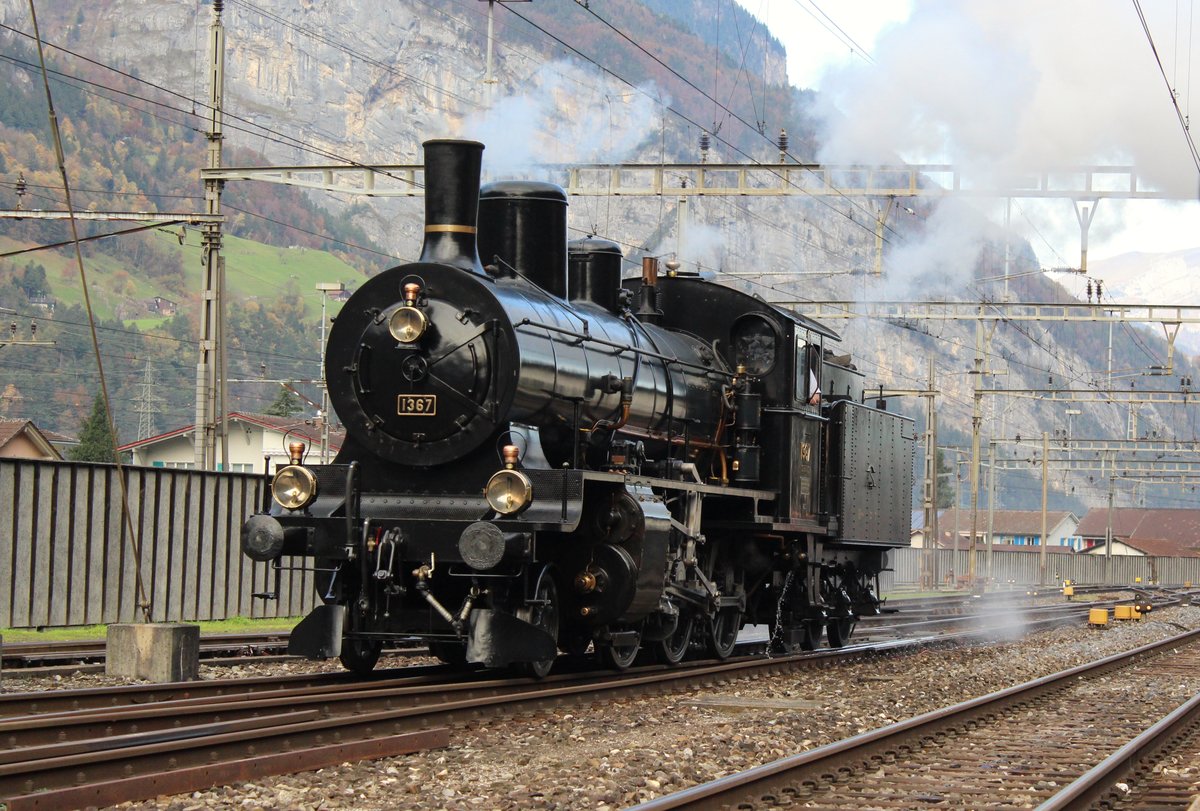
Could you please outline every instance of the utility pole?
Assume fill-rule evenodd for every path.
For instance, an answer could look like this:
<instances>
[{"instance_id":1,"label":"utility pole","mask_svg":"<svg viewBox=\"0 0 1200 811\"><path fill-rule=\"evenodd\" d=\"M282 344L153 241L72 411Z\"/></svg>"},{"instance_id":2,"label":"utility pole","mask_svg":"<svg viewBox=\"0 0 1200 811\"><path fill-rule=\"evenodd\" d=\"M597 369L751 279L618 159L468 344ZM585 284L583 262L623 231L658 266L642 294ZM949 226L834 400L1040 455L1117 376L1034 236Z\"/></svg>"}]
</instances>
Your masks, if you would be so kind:
<instances>
[{"instance_id":1,"label":"utility pole","mask_svg":"<svg viewBox=\"0 0 1200 811\"><path fill-rule=\"evenodd\" d=\"M1080 227L1080 238L1081 252L1079 274L1087 275L1088 233L1099 199L1092 200L1092 207L1084 206L1080 210L1079 199L1073 199L1074 208Z\"/></svg>"},{"instance_id":2,"label":"utility pole","mask_svg":"<svg viewBox=\"0 0 1200 811\"><path fill-rule=\"evenodd\" d=\"M1049 467L1048 450L1048 432L1042 432L1042 493L1041 516L1041 546L1039 558L1039 585L1044 585L1046 581L1048 551L1047 522L1048 474Z\"/></svg>"},{"instance_id":3,"label":"utility pole","mask_svg":"<svg viewBox=\"0 0 1200 811\"><path fill-rule=\"evenodd\" d=\"M686 196L678 198L677 217L677 231L676 260L682 262L685 251L687 247L687 235L688 205Z\"/></svg>"},{"instance_id":4,"label":"utility pole","mask_svg":"<svg viewBox=\"0 0 1200 811\"><path fill-rule=\"evenodd\" d=\"M495 0L488 0L487 44L486 59L486 70L484 82L489 85L496 83L493 74L493 39L494 23L493 21Z\"/></svg>"},{"instance_id":5,"label":"utility pole","mask_svg":"<svg viewBox=\"0 0 1200 811\"><path fill-rule=\"evenodd\" d=\"M322 464L328 464L329 432L329 399L324 365L322 362L321 371L321 391L322 395L320 411L321 428L320 439L320 458ZM325 349L327 316L326 311L327 295L331 292L344 292L344 284L339 283L318 283L315 288L321 292L322 297L320 343L320 355L323 359Z\"/></svg>"},{"instance_id":6,"label":"utility pole","mask_svg":"<svg viewBox=\"0 0 1200 811\"><path fill-rule=\"evenodd\" d=\"M1003 270L1004 285L1003 299L1006 303L1010 301L1009 288L1009 281L1011 270L1011 236L1012 232L1010 228L1012 197L1006 195L1005 200L1004 229L1005 239L1004 272Z\"/></svg>"},{"instance_id":7,"label":"utility pole","mask_svg":"<svg viewBox=\"0 0 1200 811\"><path fill-rule=\"evenodd\" d=\"M973 373L972 448L970 474L971 510L968 570L968 583L973 589L976 576L976 558L980 456L980 438L982 419L982 398L983 394L982 383L984 371L983 343L984 325L982 320L976 320L976 348ZM982 306L978 310L982 316Z\"/></svg>"},{"instance_id":8,"label":"utility pole","mask_svg":"<svg viewBox=\"0 0 1200 811\"><path fill-rule=\"evenodd\" d=\"M936 385L934 360L931 356L928 360L928 389L926 395L926 419L924 472L925 476L923 491L924 524L926 529L926 537L924 553L922 557L922 576L924 589L936 587L938 581L936 549L940 536L938 524L938 511L937 418L935 406Z\"/></svg>"},{"instance_id":9,"label":"utility pole","mask_svg":"<svg viewBox=\"0 0 1200 811\"><path fill-rule=\"evenodd\" d=\"M213 469L216 461L216 436L220 433L222 460L228 462L228 441L225 429L226 394L225 389L226 367L224 335L225 315L225 268L221 248L222 235L220 221L223 180L207 177L204 181L205 213L215 218L204 224L202 232L202 256L204 279L201 295L200 344L196 380L196 412L194 432L194 456L196 469ZM223 0L213 0L213 22L210 29L209 46L211 61L207 163L208 170L218 170L222 167L223 109L224 30L222 22Z\"/></svg>"},{"instance_id":10,"label":"utility pole","mask_svg":"<svg viewBox=\"0 0 1200 811\"><path fill-rule=\"evenodd\" d=\"M896 201L895 196L889 196L887 205L881 210L876 219L875 229L876 247L874 259L874 275L878 277L882 276L882 257L884 242L884 230L887 219Z\"/></svg>"},{"instance_id":11,"label":"utility pole","mask_svg":"<svg viewBox=\"0 0 1200 811\"><path fill-rule=\"evenodd\" d=\"M996 446L994 441L989 441L988 481L988 510L986 550L986 575L990 580L993 576L994 544L994 538L993 534L994 526L995 473L996 468L995 457Z\"/></svg>"},{"instance_id":12,"label":"utility pole","mask_svg":"<svg viewBox=\"0 0 1200 811\"><path fill-rule=\"evenodd\" d=\"M1114 487L1115 477L1110 477L1107 500L1108 504L1107 515L1105 561L1105 584L1111 583L1111 562L1113 538L1113 515Z\"/></svg>"},{"instance_id":13,"label":"utility pole","mask_svg":"<svg viewBox=\"0 0 1200 811\"><path fill-rule=\"evenodd\" d=\"M956 461L955 470L956 474L955 495L955 506L954 510L955 520L953 552L953 562L954 582L951 587L956 590L961 571L958 566L960 543L961 488L962 479L961 470L961 461Z\"/></svg>"}]
</instances>

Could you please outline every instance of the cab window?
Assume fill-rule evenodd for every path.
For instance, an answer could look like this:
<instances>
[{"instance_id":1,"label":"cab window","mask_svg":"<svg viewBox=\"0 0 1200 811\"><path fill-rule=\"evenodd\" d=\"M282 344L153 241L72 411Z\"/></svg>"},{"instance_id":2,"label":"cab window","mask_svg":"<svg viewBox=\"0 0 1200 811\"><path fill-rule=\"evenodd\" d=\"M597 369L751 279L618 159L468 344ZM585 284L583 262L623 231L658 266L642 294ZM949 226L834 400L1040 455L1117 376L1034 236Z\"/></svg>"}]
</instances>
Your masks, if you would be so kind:
<instances>
[{"instance_id":1,"label":"cab window","mask_svg":"<svg viewBox=\"0 0 1200 811\"><path fill-rule=\"evenodd\" d=\"M796 394L796 399L802 403L811 404L819 404L819 381L821 369L820 363L821 351L819 344L808 341L805 337L797 337L796 344L796 374L795 378Z\"/></svg>"}]
</instances>

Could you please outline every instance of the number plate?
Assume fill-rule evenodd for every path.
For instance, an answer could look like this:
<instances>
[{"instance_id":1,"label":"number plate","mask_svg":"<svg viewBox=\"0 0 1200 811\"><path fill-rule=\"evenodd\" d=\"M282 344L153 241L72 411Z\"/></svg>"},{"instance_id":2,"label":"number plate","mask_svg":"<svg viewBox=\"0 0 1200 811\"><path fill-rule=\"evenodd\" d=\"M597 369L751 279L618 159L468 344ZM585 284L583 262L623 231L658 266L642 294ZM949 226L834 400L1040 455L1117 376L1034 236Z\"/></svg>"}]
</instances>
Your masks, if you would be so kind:
<instances>
[{"instance_id":1,"label":"number plate","mask_svg":"<svg viewBox=\"0 0 1200 811\"><path fill-rule=\"evenodd\" d=\"M434 416L436 413L437 395L398 395L397 412L399 416Z\"/></svg>"}]
</instances>

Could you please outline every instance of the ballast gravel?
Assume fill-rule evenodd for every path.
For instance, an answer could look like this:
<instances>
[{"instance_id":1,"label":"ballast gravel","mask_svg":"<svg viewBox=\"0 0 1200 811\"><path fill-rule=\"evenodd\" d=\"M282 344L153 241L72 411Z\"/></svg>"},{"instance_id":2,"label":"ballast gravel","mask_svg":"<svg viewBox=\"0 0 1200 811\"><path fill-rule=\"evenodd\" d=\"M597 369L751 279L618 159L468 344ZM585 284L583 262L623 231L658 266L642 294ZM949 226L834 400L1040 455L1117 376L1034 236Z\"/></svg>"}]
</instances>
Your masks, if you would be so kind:
<instances>
[{"instance_id":1,"label":"ballast gravel","mask_svg":"<svg viewBox=\"0 0 1200 811\"><path fill-rule=\"evenodd\" d=\"M1114 623L1101 630L1075 626L1037 633L1020 640L892 654L885 658L807 669L649 698L621 699L500 720L484 719L452 731L449 748L254 781L119 807L195 811L214 808L283 809L619 809L974 697L1200 627L1200 607L1160 609L1141 621ZM244 676L323 669L311 662L242 667ZM49 687L81 687L113 683L105 676L63 677ZM38 689L41 685L26 683L22 689Z\"/></svg>"}]
</instances>

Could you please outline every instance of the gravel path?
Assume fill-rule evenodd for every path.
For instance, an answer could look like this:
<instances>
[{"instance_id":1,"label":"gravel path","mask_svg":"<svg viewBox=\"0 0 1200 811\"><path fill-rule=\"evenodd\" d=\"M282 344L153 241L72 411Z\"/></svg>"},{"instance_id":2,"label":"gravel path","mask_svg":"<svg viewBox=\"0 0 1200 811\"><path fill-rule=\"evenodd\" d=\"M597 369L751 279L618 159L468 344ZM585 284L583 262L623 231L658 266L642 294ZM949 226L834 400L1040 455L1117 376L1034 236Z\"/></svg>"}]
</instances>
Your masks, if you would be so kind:
<instances>
[{"instance_id":1,"label":"gravel path","mask_svg":"<svg viewBox=\"0 0 1200 811\"><path fill-rule=\"evenodd\" d=\"M378 761L364 762L121 806L127 808L207 809L212 808L335 809L617 809L913 716L1200 626L1200 607L1159 610L1140 623L1119 623L1102 630L1067 628L1040 633L1020 641L894 655L882 660L838 665L643 699L626 699L505 720L487 720L452 732L450 748ZM312 663L242 668L244 674L328 668ZM72 687L111 683L107 676L80 676L61 679L51 686ZM14 689L17 680L5 678L5 689Z\"/></svg>"}]
</instances>

